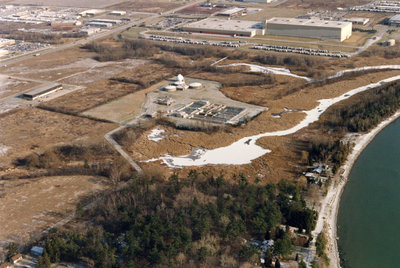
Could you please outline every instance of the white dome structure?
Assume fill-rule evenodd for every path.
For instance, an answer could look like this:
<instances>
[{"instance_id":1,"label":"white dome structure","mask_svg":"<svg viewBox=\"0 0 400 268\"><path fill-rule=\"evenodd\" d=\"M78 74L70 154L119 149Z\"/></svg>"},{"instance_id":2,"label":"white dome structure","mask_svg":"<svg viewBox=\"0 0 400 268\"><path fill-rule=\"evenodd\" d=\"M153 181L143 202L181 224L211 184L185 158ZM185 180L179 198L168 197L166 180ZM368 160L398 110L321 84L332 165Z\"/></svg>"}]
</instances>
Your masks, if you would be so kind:
<instances>
[{"instance_id":1,"label":"white dome structure","mask_svg":"<svg viewBox=\"0 0 400 268\"><path fill-rule=\"evenodd\" d=\"M189 83L189 87L193 89L198 89L202 87L202 84L198 82L194 82L190 84Z\"/></svg>"},{"instance_id":2,"label":"white dome structure","mask_svg":"<svg viewBox=\"0 0 400 268\"><path fill-rule=\"evenodd\" d=\"M184 79L183 75L179 74L176 76L176 81L180 83L184 83Z\"/></svg>"}]
</instances>

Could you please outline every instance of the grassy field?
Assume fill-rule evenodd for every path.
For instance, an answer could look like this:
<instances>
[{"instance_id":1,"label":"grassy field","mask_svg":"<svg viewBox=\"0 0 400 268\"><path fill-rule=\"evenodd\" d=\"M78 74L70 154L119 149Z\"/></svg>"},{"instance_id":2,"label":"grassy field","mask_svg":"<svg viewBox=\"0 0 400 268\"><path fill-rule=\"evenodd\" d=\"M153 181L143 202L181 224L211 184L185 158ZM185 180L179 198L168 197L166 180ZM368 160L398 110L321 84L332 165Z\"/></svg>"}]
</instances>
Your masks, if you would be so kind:
<instances>
[{"instance_id":1,"label":"grassy field","mask_svg":"<svg viewBox=\"0 0 400 268\"><path fill-rule=\"evenodd\" d=\"M109 120L115 122L121 123L125 123L140 114L142 105L144 103L147 93L156 90L167 82L163 81L144 90L138 91L133 93L117 99L113 101L86 111L82 114L98 118Z\"/></svg>"},{"instance_id":2,"label":"grassy field","mask_svg":"<svg viewBox=\"0 0 400 268\"><path fill-rule=\"evenodd\" d=\"M256 13L240 17L241 20L260 20L269 19L273 17L295 17L306 13L306 11L302 9L293 9L283 8L265 7L264 9Z\"/></svg>"}]
</instances>

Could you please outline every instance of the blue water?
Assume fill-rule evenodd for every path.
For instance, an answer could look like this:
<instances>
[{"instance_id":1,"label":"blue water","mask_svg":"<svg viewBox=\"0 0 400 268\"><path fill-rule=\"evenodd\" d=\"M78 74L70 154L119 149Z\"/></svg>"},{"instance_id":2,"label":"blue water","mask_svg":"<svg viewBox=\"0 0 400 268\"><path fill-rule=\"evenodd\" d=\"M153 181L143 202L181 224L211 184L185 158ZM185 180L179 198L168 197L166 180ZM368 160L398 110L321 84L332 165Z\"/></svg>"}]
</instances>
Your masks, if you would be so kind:
<instances>
[{"instance_id":1,"label":"blue water","mask_svg":"<svg viewBox=\"0 0 400 268\"><path fill-rule=\"evenodd\" d=\"M351 268L361 268L400 267L400 120L398 120L381 131L361 154L353 167L341 198L338 219L339 250L342 261L342 267Z\"/></svg>"}]
</instances>

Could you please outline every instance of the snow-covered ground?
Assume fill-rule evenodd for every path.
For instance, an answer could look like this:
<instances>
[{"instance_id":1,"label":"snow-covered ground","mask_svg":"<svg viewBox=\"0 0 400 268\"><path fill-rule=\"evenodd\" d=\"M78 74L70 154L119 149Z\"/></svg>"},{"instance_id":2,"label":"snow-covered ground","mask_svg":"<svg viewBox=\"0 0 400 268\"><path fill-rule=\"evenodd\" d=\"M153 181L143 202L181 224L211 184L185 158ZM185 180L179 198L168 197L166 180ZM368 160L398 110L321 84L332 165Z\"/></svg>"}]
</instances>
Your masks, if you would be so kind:
<instances>
[{"instance_id":1,"label":"snow-covered ground","mask_svg":"<svg viewBox=\"0 0 400 268\"><path fill-rule=\"evenodd\" d=\"M267 67L253 64L241 63L232 63L234 64L224 65L219 65L216 67L221 67L240 66L246 66L250 67L250 71L253 72L269 73L278 75L282 75L291 76L297 78L304 79L309 82L313 80L309 77L301 76L291 73L292 72L288 69L284 68L272 67Z\"/></svg>"},{"instance_id":2,"label":"snow-covered ground","mask_svg":"<svg viewBox=\"0 0 400 268\"><path fill-rule=\"evenodd\" d=\"M308 111L304 111L306 116L302 121L293 127L286 130L261 133L261 134L245 137L227 146L210 150L202 149L197 149L188 155L178 156L165 155L159 158L154 158L146 161L149 162L161 160L171 168L179 168L187 166L222 165L234 165L249 164L253 160L272 151L262 148L256 144L257 140L263 137L278 136L283 136L295 133L301 129L306 127L312 123L317 121L322 113L326 111L329 107L336 103L349 98L354 95L359 93L379 86L385 83L391 82L400 79L400 75L398 75L393 77L382 80L376 83L372 83L349 91L337 97L329 99L321 99L316 107Z\"/></svg>"},{"instance_id":3,"label":"snow-covered ground","mask_svg":"<svg viewBox=\"0 0 400 268\"><path fill-rule=\"evenodd\" d=\"M0 143L0 156L2 156L6 154L9 149L9 147L4 145Z\"/></svg>"},{"instance_id":4,"label":"snow-covered ground","mask_svg":"<svg viewBox=\"0 0 400 268\"><path fill-rule=\"evenodd\" d=\"M347 73L359 72L363 71L374 70L400 70L400 65L381 65L377 66L367 66L350 69L345 70L337 72L336 74L328 77L323 80L337 78L342 76Z\"/></svg>"},{"instance_id":5,"label":"snow-covered ground","mask_svg":"<svg viewBox=\"0 0 400 268\"><path fill-rule=\"evenodd\" d=\"M154 128L148 136L147 136L149 140L156 142L158 142L164 138L167 137L161 133L163 133L166 131L163 129L155 128L155 130Z\"/></svg>"}]
</instances>

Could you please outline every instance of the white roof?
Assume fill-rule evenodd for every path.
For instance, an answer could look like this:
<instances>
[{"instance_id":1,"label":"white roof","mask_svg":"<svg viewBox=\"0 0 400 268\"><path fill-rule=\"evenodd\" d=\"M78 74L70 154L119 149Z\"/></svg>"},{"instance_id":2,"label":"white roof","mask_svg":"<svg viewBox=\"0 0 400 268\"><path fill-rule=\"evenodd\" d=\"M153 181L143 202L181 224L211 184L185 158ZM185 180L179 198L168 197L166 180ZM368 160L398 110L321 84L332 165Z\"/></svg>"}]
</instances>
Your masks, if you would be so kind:
<instances>
[{"instance_id":1,"label":"white roof","mask_svg":"<svg viewBox=\"0 0 400 268\"><path fill-rule=\"evenodd\" d=\"M243 8L236 7L229 9L221 12L217 14L224 15L230 15L234 14L238 12L244 11L247 8Z\"/></svg>"},{"instance_id":2,"label":"white roof","mask_svg":"<svg viewBox=\"0 0 400 268\"><path fill-rule=\"evenodd\" d=\"M213 18L209 18L207 19L206 19L191 23L190 23L185 26L189 28L210 29L214 29L230 31L251 31L257 29L262 29L263 27L262 23L259 21L232 20L230 20Z\"/></svg>"},{"instance_id":3,"label":"white roof","mask_svg":"<svg viewBox=\"0 0 400 268\"><path fill-rule=\"evenodd\" d=\"M184 77L180 74L178 74L176 78L177 81L179 82L183 82L184 81Z\"/></svg>"},{"instance_id":4,"label":"white roof","mask_svg":"<svg viewBox=\"0 0 400 268\"><path fill-rule=\"evenodd\" d=\"M314 26L324 27L337 28L341 28L348 25L351 25L351 22L339 21L329 21L317 19L307 19L287 18L275 17L267 21L267 25L270 23L278 24L293 25Z\"/></svg>"},{"instance_id":5,"label":"white roof","mask_svg":"<svg viewBox=\"0 0 400 268\"><path fill-rule=\"evenodd\" d=\"M390 21L400 21L400 14L398 14L390 18Z\"/></svg>"}]
</instances>

